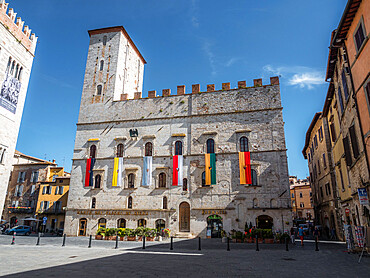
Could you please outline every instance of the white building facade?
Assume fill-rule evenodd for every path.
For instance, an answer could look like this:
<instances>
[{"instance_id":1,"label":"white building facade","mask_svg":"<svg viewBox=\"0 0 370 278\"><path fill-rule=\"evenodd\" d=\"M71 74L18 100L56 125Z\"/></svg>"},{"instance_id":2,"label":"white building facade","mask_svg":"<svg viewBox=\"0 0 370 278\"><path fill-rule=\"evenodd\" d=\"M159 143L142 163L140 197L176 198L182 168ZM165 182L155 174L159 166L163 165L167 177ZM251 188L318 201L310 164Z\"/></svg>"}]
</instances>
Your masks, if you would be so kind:
<instances>
[{"instance_id":1,"label":"white building facade","mask_svg":"<svg viewBox=\"0 0 370 278\"><path fill-rule=\"evenodd\" d=\"M262 79L254 79L254 86L247 88L245 81L238 82L238 89L230 89L230 83L223 83L222 90L216 91L213 85L207 85L207 92L200 92L199 84L192 86L192 93L186 95L184 86L178 86L176 95L172 95L169 89L163 90L163 96L156 96L156 91L150 91L147 98L141 98L143 72L145 61L123 27L113 27L89 31L90 41L76 137L65 228L65 233L70 236L94 234L99 226L136 228L142 226L161 229L168 228L177 236L220 236L220 231L243 230L250 225L277 230L286 230L291 223L288 171L279 82L278 77L272 77L270 85L262 85ZM239 152L250 152L251 184L241 184ZM208 167L216 176L211 185L207 184ZM215 157L215 163L211 168L206 162L206 154Z\"/></svg>"},{"instance_id":2,"label":"white building facade","mask_svg":"<svg viewBox=\"0 0 370 278\"><path fill-rule=\"evenodd\" d=\"M0 82L1 86L0 93L0 215L2 215L6 193L16 145L25 99L37 41L35 34L31 34L31 31L28 26L24 26L24 23L19 16L16 19L16 14L12 8L8 8L8 4L4 0L0 0Z\"/></svg>"}]
</instances>

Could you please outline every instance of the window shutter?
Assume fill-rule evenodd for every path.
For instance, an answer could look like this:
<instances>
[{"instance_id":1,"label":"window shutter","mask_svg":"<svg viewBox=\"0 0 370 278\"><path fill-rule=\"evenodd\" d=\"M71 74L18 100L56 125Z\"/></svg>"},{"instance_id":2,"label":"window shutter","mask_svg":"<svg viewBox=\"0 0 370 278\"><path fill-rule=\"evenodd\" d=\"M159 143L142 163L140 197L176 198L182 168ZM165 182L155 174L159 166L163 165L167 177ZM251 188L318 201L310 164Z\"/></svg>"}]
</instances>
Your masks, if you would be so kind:
<instances>
[{"instance_id":1,"label":"window shutter","mask_svg":"<svg viewBox=\"0 0 370 278\"><path fill-rule=\"evenodd\" d=\"M18 176L17 183L20 183L21 182L22 172L19 172Z\"/></svg>"},{"instance_id":2,"label":"window shutter","mask_svg":"<svg viewBox=\"0 0 370 278\"><path fill-rule=\"evenodd\" d=\"M355 160L359 155L359 152L358 143L357 139L354 125L352 125L349 129L350 136L352 145L352 149Z\"/></svg>"},{"instance_id":3,"label":"window shutter","mask_svg":"<svg viewBox=\"0 0 370 278\"><path fill-rule=\"evenodd\" d=\"M14 196L17 196L18 194L19 185L16 185L15 192L14 191Z\"/></svg>"},{"instance_id":4,"label":"window shutter","mask_svg":"<svg viewBox=\"0 0 370 278\"><path fill-rule=\"evenodd\" d=\"M46 209L50 208L49 207L50 202L48 201L46 201Z\"/></svg>"},{"instance_id":5,"label":"window shutter","mask_svg":"<svg viewBox=\"0 0 370 278\"><path fill-rule=\"evenodd\" d=\"M351 166L352 164L352 159L349 143L348 137L344 137L343 140L343 142L345 153L346 162L347 166Z\"/></svg>"},{"instance_id":6,"label":"window shutter","mask_svg":"<svg viewBox=\"0 0 370 278\"><path fill-rule=\"evenodd\" d=\"M15 207L18 207L19 203L18 199L15 203Z\"/></svg>"},{"instance_id":7,"label":"window shutter","mask_svg":"<svg viewBox=\"0 0 370 278\"><path fill-rule=\"evenodd\" d=\"M46 188L47 190L46 186L43 186L42 194L44 194L42 195L46 194Z\"/></svg>"},{"instance_id":8,"label":"window shutter","mask_svg":"<svg viewBox=\"0 0 370 278\"><path fill-rule=\"evenodd\" d=\"M40 208L38 209L43 210L44 208L44 201L41 201L40 206Z\"/></svg>"},{"instance_id":9,"label":"window shutter","mask_svg":"<svg viewBox=\"0 0 370 278\"><path fill-rule=\"evenodd\" d=\"M31 193L32 195L35 191L35 186L37 185L33 184L31 188Z\"/></svg>"},{"instance_id":10,"label":"window shutter","mask_svg":"<svg viewBox=\"0 0 370 278\"><path fill-rule=\"evenodd\" d=\"M63 195L64 188L65 187L61 186L59 188L59 194L62 195Z\"/></svg>"},{"instance_id":11,"label":"window shutter","mask_svg":"<svg viewBox=\"0 0 370 278\"><path fill-rule=\"evenodd\" d=\"M21 185L19 187L19 196L22 196L23 192L23 187L25 186Z\"/></svg>"},{"instance_id":12,"label":"window shutter","mask_svg":"<svg viewBox=\"0 0 370 278\"><path fill-rule=\"evenodd\" d=\"M58 191L59 187L57 185L55 188L55 195L59 194L58 193Z\"/></svg>"}]
</instances>

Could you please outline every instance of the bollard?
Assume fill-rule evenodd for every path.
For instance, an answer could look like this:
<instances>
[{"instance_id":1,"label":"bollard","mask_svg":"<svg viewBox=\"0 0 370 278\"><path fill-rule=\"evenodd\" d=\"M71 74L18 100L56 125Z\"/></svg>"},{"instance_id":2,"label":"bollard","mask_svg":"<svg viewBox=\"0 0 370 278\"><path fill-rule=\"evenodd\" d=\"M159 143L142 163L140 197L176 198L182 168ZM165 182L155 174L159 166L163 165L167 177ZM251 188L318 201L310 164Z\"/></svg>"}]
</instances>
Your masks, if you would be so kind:
<instances>
[{"instance_id":1,"label":"bollard","mask_svg":"<svg viewBox=\"0 0 370 278\"><path fill-rule=\"evenodd\" d=\"M258 239L258 235L256 235L256 251L259 251Z\"/></svg>"},{"instance_id":2,"label":"bollard","mask_svg":"<svg viewBox=\"0 0 370 278\"><path fill-rule=\"evenodd\" d=\"M230 239L231 238L227 237L227 251L230 251Z\"/></svg>"},{"instance_id":3,"label":"bollard","mask_svg":"<svg viewBox=\"0 0 370 278\"><path fill-rule=\"evenodd\" d=\"M36 244L37 246L40 245L40 238L41 234L39 231L38 236L37 243Z\"/></svg>"},{"instance_id":4,"label":"bollard","mask_svg":"<svg viewBox=\"0 0 370 278\"><path fill-rule=\"evenodd\" d=\"M118 237L119 239L118 235L116 236L115 249L118 249Z\"/></svg>"},{"instance_id":5,"label":"bollard","mask_svg":"<svg viewBox=\"0 0 370 278\"><path fill-rule=\"evenodd\" d=\"M201 250L201 239L202 238L198 237L198 250Z\"/></svg>"},{"instance_id":6,"label":"bollard","mask_svg":"<svg viewBox=\"0 0 370 278\"><path fill-rule=\"evenodd\" d=\"M62 247L66 246L65 245L66 239L66 234L63 235L63 240Z\"/></svg>"},{"instance_id":7,"label":"bollard","mask_svg":"<svg viewBox=\"0 0 370 278\"><path fill-rule=\"evenodd\" d=\"M288 240L286 237L285 239L286 251L289 251L288 244Z\"/></svg>"},{"instance_id":8,"label":"bollard","mask_svg":"<svg viewBox=\"0 0 370 278\"><path fill-rule=\"evenodd\" d=\"M14 232L13 235L11 245L14 245L15 244L15 240L16 232Z\"/></svg>"},{"instance_id":9,"label":"bollard","mask_svg":"<svg viewBox=\"0 0 370 278\"><path fill-rule=\"evenodd\" d=\"M319 238L315 237L315 247L316 245L315 251L319 251L318 244L318 239Z\"/></svg>"},{"instance_id":10,"label":"bollard","mask_svg":"<svg viewBox=\"0 0 370 278\"><path fill-rule=\"evenodd\" d=\"M145 249L145 236L143 236L143 245L142 249Z\"/></svg>"},{"instance_id":11,"label":"bollard","mask_svg":"<svg viewBox=\"0 0 370 278\"><path fill-rule=\"evenodd\" d=\"M89 238L89 243L88 248L91 248L92 236L91 234Z\"/></svg>"},{"instance_id":12,"label":"bollard","mask_svg":"<svg viewBox=\"0 0 370 278\"><path fill-rule=\"evenodd\" d=\"M170 250L173 250L173 237L171 236Z\"/></svg>"}]
</instances>

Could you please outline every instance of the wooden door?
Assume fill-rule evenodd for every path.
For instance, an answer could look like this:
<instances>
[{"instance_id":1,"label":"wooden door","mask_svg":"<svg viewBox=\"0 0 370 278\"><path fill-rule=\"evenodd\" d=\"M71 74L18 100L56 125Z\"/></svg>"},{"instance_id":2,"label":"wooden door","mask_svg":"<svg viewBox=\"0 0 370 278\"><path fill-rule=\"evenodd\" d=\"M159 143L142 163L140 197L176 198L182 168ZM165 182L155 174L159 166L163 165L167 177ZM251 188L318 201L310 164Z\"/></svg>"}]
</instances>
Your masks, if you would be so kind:
<instances>
[{"instance_id":1,"label":"wooden door","mask_svg":"<svg viewBox=\"0 0 370 278\"><path fill-rule=\"evenodd\" d=\"M86 236L86 230L87 220L85 219L81 219L80 222L79 230L79 234L77 235L82 236Z\"/></svg>"},{"instance_id":2,"label":"wooden door","mask_svg":"<svg viewBox=\"0 0 370 278\"><path fill-rule=\"evenodd\" d=\"M179 223L180 227L179 228L180 232L190 232L190 206L188 203L184 202L180 204L179 211L180 219Z\"/></svg>"}]
</instances>

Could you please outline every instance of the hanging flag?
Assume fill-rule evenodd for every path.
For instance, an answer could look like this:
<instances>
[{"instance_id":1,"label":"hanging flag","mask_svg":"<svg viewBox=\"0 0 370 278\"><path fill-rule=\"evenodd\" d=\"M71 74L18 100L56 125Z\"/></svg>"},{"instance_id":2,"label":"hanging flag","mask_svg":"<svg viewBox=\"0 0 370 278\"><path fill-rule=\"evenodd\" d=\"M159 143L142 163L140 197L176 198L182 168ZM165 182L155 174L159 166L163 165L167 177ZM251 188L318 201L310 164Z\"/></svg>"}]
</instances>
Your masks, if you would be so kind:
<instances>
[{"instance_id":1,"label":"hanging flag","mask_svg":"<svg viewBox=\"0 0 370 278\"><path fill-rule=\"evenodd\" d=\"M85 183L85 187L92 186L93 186L93 169L95 162L95 158L89 158L88 160L87 158L86 168Z\"/></svg>"},{"instance_id":2,"label":"hanging flag","mask_svg":"<svg viewBox=\"0 0 370 278\"><path fill-rule=\"evenodd\" d=\"M206 180L205 184L208 185L216 185L216 160L215 153L208 153L206 154L205 155L205 166Z\"/></svg>"},{"instance_id":3,"label":"hanging flag","mask_svg":"<svg viewBox=\"0 0 370 278\"><path fill-rule=\"evenodd\" d=\"M250 152L239 152L239 159L240 177L240 184L252 184L251 173L250 156Z\"/></svg>"},{"instance_id":4,"label":"hanging flag","mask_svg":"<svg viewBox=\"0 0 370 278\"><path fill-rule=\"evenodd\" d=\"M182 186L183 184L183 156L181 155L176 155L174 156L173 157L173 186Z\"/></svg>"},{"instance_id":5,"label":"hanging flag","mask_svg":"<svg viewBox=\"0 0 370 278\"><path fill-rule=\"evenodd\" d=\"M122 179L123 161L123 157L118 157L114 158L114 165L113 174L112 185L113 187L120 186L118 187L122 186Z\"/></svg>"},{"instance_id":6,"label":"hanging flag","mask_svg":"<svg viewBox=\"0 0 370 278\"><path fill-rule=\"evenodd\" d=\"M142 185L145 186L149 186L151 185L152 177L152 156L145 156L144 159L143 176L142 181L143 179Z\"/></svg>"},{"instance_id":7,"label":"hanging flag","mask_svg":"<svg viewBox=\"0 0 370 278\"><path fill-rule=\"evenodd\" d=\"M95 163L96 159L95 158L91 158L90 170L89 171L90 175L89 182L89 186L91 186L92 187L94 182L93 175L93 170Z\"/></svg>"}]
</instances>

